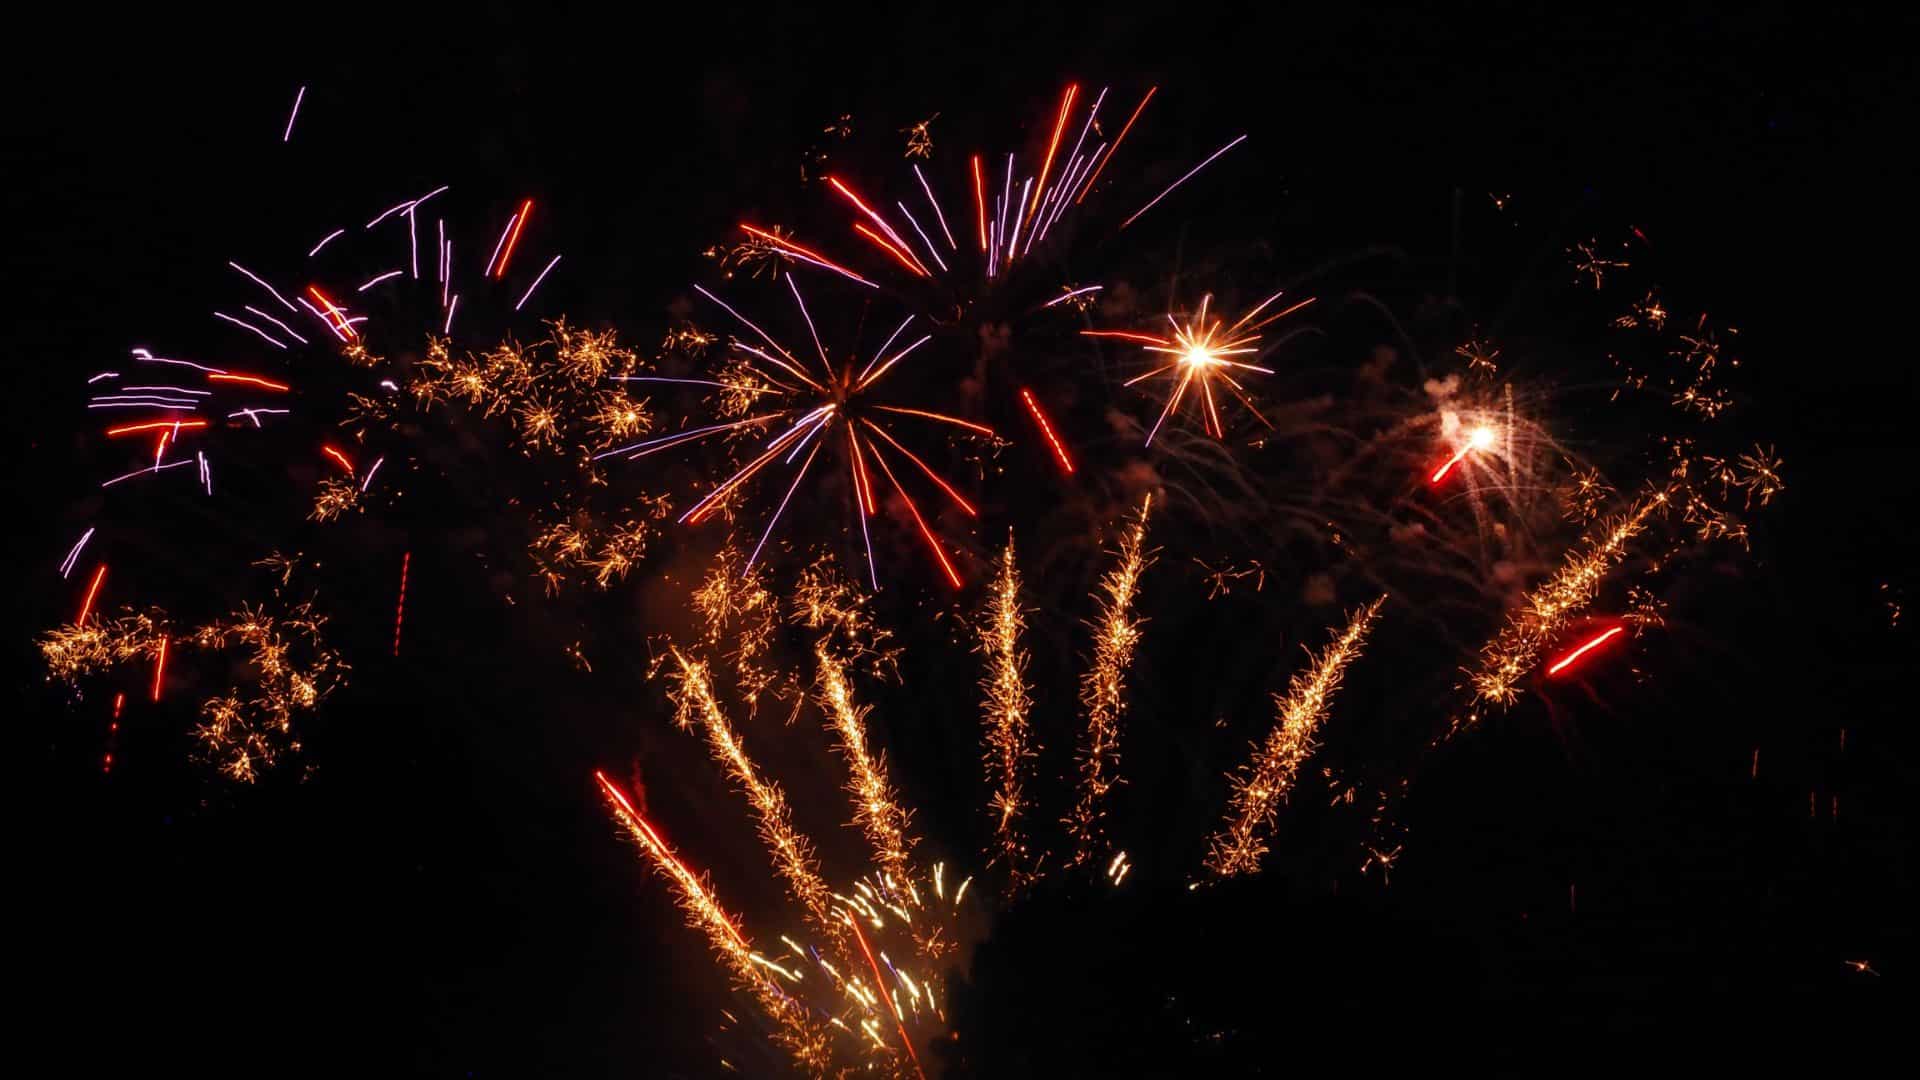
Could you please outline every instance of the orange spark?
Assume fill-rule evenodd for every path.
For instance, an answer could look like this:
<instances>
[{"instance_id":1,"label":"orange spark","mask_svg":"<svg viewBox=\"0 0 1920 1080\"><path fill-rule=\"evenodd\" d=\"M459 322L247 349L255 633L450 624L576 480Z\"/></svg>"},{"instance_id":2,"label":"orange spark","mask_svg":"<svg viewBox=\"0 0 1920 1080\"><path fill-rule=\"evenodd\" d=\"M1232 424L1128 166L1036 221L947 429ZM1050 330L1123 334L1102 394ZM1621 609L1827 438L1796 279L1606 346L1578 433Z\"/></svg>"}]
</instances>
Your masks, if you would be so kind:
<instances>
[{"instance_id":1,"label":"orange spark","mask_svg":"<svg viewBox=\"0 0 1920 1080\"><path fill-rule=\"evenodd\" d=\"M231 373L217 373L208 375L208 380L214 382L226 382L243 383L278 392L286 392L290 390L289 385L250 375Z\"/></svg>"},{"instance_id":2,"label":"orange spark","mask_svg":"<svg viewBox=\"0 0 1920 1080\"><path fill-rule=\"evenodd\" d=\"M509 235L505 247L497 264L494 276L497 280L503 278L510 258L527 218L531 213L532 199L526 199L516 217L513 229Z\"/></svg>"},{"instance_id":3,"label":"orange spark","mask_svg":"<svg viewBox=\"0 0 1920 1080\"><path fill-rule=\"evenodd\" d=\"M1051 168L1065 125L1078 89L1077 84L1070 84L1064 94L1054 131L1027 212L1029 219L1038 208L1044 192Z\"/></svg>"},{"instance_id":4,"label":"orange spark","mask_svg":"<svg viewBox=\"0 0 1920 1080\"><path fill-rule=\"evenodd\" d=\"M349 459L339 450L328 444L321 447L322 452L334 459L337 463L351 475L355 474L356 470Z\"/></svg>"},{"instance_id":5,"label":"orange spark","mask_svg":"<svg viewBox=\"0 0 1920 1080\"><path fill-rule=\"evenodd\" d=\"M206 428L209 423L205 420L165 420L125 425L108 429L105 433L108 437L117 437L123 435L155 430L185 430Z\"/></svg>"}]
</instances>

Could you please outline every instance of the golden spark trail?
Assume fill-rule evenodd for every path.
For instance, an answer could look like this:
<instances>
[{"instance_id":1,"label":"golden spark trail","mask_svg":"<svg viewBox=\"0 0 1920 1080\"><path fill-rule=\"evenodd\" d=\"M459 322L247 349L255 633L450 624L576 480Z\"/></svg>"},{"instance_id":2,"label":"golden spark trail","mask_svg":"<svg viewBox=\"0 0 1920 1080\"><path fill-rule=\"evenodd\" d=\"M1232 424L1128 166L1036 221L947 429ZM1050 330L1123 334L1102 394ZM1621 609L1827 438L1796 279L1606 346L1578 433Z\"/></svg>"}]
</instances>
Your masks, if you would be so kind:
<instances>
[{"instance_id":1,"label":"golden spark trail","mask_svg":"<svg viewBox=\"0 0 1920 1080\"><path fill-rule=\"evenodd\" d=\"M1482 650L1482 661L1470 674L1476 708L1454 721L1450 736L1478 723L1480 705L1509 705L1518 698L1517 682L1535 667L1544 651L1553 644L1572 618L1591 604L1605 575L1623 559L1627 544L1642 532L1651 513L1667 504L1670 496L1664 490L1649 495L1628 512L1603 525L1598 536L1568 555L1560 569L1545 583L1531 592L1497 635Z\"/></svg>"},{"instance_id":2,"label":"golden spark trail","mask_svg":"<svg viewBox=\"0 0 1920 1080\"><path fill-rule=\"evenodd\" d=\"M888 780L884 758L874 756L867 746L866 717L868 709L855 705L846 665L823 643L816 648L819 676L819 700L827 715L851 774L847 789L852 799L855 823L863 830L873 848L878 869L905 879L908 875L908 860L915 841L907 832L909 817Z\"/></svg>"},{"instance_id":3,"label":"golden spark trail","mask_svg":"<svg viewBox=\"0 0 1920 1080\"><path fill-rule=\"evenodd\" d=\"M1105 574L1099 583L1101 612L1095 627L1095 645L1091 668L1082 677L1080 699L1087 716L1086 729L1079 751L1080 775L1076 803L1064 822L1076 848L1070 860L1074 866L1090 860L1104 839L1105 796L1118 782L1120 724L1125 708L1125 679L1141 634L1141 622L1134 617L1132 608L1141 574L1153 558L1143 548L1152 495L1147 496L1120 549L1120 563Z\"/></svg>"},{"instance_id":4,"label":"golden spark trail","mask_svg":"<svg viewBox=\"0 0 1920 1080\"><path fill-rule=\"evenodd\" d=\"M671 849L621 791L601 771L594 774L616 817L650 858L655 869L672 884L690 925L704 932L714 950L741 983L752 989L758 1002L781 1027L777 1039L803 1068L819 1074L829 1059L828 1037L808 1022L805 1007L774 984L758 964L754 950L726 911L714 900L703 880L676 857Z\"/></svg>"},{"instance_id":5,"label":"golden spark trail","mask_svg":"<svg viewBox=\"0 0 1920 1080\"><path fill-rule=\"evenodd\" d=\"M1029 762L1038 752L1030 745L1029 713L1031 700L1025 676L1029 658L1019 643L1026 625L1019 601L1020 581L1011 535L1002 555L1000 571L992 581L984 619L979 628L980 648L987 658L987 673L981 681L985 727L983 739L987 780L992 792L988 806L995 822L994 858L1005 862L1009 871L1009 890L1017 889L1028 877L1026 837L1019 821L1024 806L1023 789Z\"/></svg>"},{"instance_id":6,"label":"golden spark trail","mask_svg":"<svg viewBox=\"0 0 1920 1080\"><path fill-rule=\"evenodd\" d=\"M761 835L774 857L775 868L818 929L836 937L841 923L831 915L831 891L819 874L809 841L792 826L790 809L780 786L763 778L723 714L713 691L707 666L675 649L672 654L678 665L677 685L672 694L676 707L676 723L684 730L690 730L696 718L705 730L713 757L731 771L733 778L740 783L758 817Z\"/></svg>"},{"instance_id":7,"label":"golden spark trail","mask_svg":"<svg viewBox=\"0 0 1920 1080\"><path fill-rule=\"evenodd\" d=\"M1345 631L1324 653L1310 659L1309 667L1293 677L1286 693L1275 697L1277 721L1264 743L1256 746L1252 760L1232 778L1232 796L1223 827L1211 838L1205 868L1220 878L1256 872L1267 849L1263 833L1274 825L1279 805L1293 785L1301 764L1315 748L1314 734L1328 716L1330 703L1344 676L1345 668L1360 654L1365 638L1385 601L1385 596L1354 612Z\"/></svg>"}]
</instances>

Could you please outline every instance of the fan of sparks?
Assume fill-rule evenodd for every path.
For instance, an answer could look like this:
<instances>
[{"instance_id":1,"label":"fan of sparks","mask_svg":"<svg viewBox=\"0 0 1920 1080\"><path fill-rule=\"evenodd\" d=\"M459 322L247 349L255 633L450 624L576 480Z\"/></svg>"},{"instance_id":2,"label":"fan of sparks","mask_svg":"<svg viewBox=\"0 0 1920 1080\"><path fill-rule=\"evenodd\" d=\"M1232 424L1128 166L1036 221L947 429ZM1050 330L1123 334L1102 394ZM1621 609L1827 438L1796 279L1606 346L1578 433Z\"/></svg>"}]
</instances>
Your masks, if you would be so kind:
<instances>
[{"instance_id":1,"label":"fan of sparks","mask_svg":"<svg viewBox=\"0 0 1920 1080\"><path fill-rule=\"evenodd\" d=\"M878 589L869 519L880 514L882 499L876 490L883 482L898 498L943 576L956 589L963 584L952 558L908 488L916 474L968 517L978 517L978 510L951 482L895 435L895 427L947 428L963 437L995 439L992 429L954 416L891 401L889 376L904 368L932 335L912 333L915 316L905 318L870 357L828 351L793 275L781 275L811 342L811 359L784 344L716 294L698 285L695 290L724 311L753 337L730 337L730 362L717 379L688 380L717 389L719 421L657 436L597 455L633 460L708 439L748 436L758 440L745 464L714 484L678 520L683 524L698 524L733 509L746 488L765 473L786 468L792 473L743 569L751 571L805 479L823 457L839 456L851 486L871 584Z\"/></svg>"}]
</instances>

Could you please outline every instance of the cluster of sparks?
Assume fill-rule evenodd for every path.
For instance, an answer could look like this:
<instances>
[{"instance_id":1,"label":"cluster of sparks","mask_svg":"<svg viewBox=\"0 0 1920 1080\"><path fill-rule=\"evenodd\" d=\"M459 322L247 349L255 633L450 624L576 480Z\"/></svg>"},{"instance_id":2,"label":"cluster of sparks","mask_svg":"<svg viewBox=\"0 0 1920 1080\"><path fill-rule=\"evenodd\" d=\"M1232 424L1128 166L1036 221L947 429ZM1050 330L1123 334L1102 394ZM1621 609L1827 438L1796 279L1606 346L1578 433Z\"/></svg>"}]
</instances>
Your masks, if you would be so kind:
<instances>
[{"instance_id":1,"label":"cluster of sparks","mask_svg":"<svg viewBox=\"0 0 1920 1080\"><path fill-rule=\"evenodd\" d=\"M987 660L987 671L982 680L984 725L983 751L990 796L989 809L994 825L993 858L1006 866L1009 877L1016 887L1032 868L1021 816L1026 806L1025 789L1033 752L1029 714L1033 703L1025 680L1029 658L1020 641L1026 624L1020 596L1021 582L1011 537L1001 557L999 570L988 587L988 603L979 627L979 648Z\"/></svg>"},{"instance_id":2,"label":"cluster of sparks","mask_svg":"<svg viewBox=\"0 0 1920 1080\"><path fill-rule=\"evenodd\" d=\"M1102 601L1094 623L1094 650L1089 668L1081 678L1080 701L1086 717L1079 753L1079 773L1075 805L1065 821L1074 845L1071 862L1076 866L1098 855L1105 838L1103 821L1108 809L1107 796L1119 781L1120 735L1126 704L1126 679L1143 632L1135 607L1141 578L1154 556L1144 547L1152 497L1147 497L1123 537L1116 563L1098 583Z\"/></svg>"},{"instance_id":3,"label":"cluster of sparks","mask_svg":"<svg viewBox=\"0 0 1920 1080\"><path fill-rule=\"evenodd\" d=\"M37 643L51 676L72 685L83 678L137 663L151 663L150 698L158 703L165 688L169 655L183 648L209 653L245 649L246 681L202 701L194 734L200 754L228 779L249 784L301 748L295 719L315 712L326 697L343 684L348 669L339 652L328 646L323 633L326 620L309 601L286 602L277 593L274 605L244 605L233 614L184 631L174 628L161 611L126 611L110 617L85 609L75 621L44 633Z\"/></svg>"},{"instance_id":4,"label":"cluster of sparks","mask_svg":"<svg viewBox=\"0 0 1920 1080\"><path fill-rule=\"evenodd\" d=\"M1216 876L1225 877L1255 872L1267 848L1263 833L1271 829L1303 763L1315 747L1315 733L1329 714L1331 702L1348 666L1358 656L1368 632L1385 601L1385 596L1355 611L1343 633L1319 657L1310 657L1309 669L1295 676L1284 695L1275 696L1277 719L1267 738L1256 747L1251 761L1233 778L1230 807L1225 824L1211 839L1205 867Z\"/></svg>"}]
</instances>

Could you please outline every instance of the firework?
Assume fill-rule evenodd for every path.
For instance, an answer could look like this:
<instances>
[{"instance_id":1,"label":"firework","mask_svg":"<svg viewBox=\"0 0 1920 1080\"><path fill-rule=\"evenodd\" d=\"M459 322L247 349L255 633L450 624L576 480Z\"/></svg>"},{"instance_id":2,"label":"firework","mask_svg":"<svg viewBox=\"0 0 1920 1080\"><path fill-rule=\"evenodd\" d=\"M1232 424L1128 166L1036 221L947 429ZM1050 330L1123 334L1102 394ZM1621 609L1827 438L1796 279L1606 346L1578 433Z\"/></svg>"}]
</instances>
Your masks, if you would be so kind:
<instances>
[{"instance_id":1,"label":"firework","mask_svg":"<svg viewBox=\"0 0 1920 1080\"><path fill-rule=\"evenodd\" d=\"M725 716L714 693L706 664L675 649L671 654L675 667L670 687L676 707L675 721L684 730L690 730L697 722L705 732L711 754L741 786L758 818L760 832L791 895L800 902L816 928L833 936L842 924L831 914L831 891L819 874L811 843L793 827L786 797L778 785L763 777Z\"/></svg>"},{"instance_id":2,"label":"firework","mask_svg":"<svg viewBox=\"0 0 1920 1080\"><path fill-rule=\"evenodd\" d=\"M246 784L302 749L294 721L317 711L322 702L345 682L348 665L325 641L325 619L309 600L289 602L276 591L272 604L246 604L230 615L184 631L176 630L163 611L126 611L107 619L92 614L42 634L38 645L51 677L70 684L134 663L153 663L149 697L159 702L169 655L179 647L206 653L245 649L248 681L202 701L194 734L199 754L229 779ZM260 564L282 566L286 575L293 573L292 561L275 559Z\"/></svg>"},{"instance_id":3,"label":"firework","mask_svg":"<svg viewBox=\"0 0 1920 1080\"><path fill-rule=\"evenodd\" d=\"M828 1060L827 1037L810 1020L801 1004L777 984L730 915L714 900L707 884L680 861L659 834L635 808L623 792L598 771L594 776L614 813L659 873L673 885L690 924L705 933L714 951L742 985L750 988L760 1006L777 1021L778 1038L800 1067L817 1073Z\"/></svg>"},{"instance_id":4,"label":"firework","mask_svg":"<svg viewBox=\"0 0 1920 1080\"><path fill-rule=\"evenodd\" d=\"M886 401L887 377L932 337L907 334L914 318L905 319L864 366L853 356L836 365L821 342L797 282L790 275L784 278L819 356L819 379L792 351L712 292L696 285L696 291L723 309L759 340L730 339L739 367L766 398L751 415L645 440L595 455L636 459L693 442L750 432L774 431L748 463L714 485L678 521L695 525L728 509L742 489L769 467L799 463L744 567L753 568L800 485L824 450L843 459L866 552L870 582L879 587L867 519L879 513L881 503L875 492L875 469L899 498L944 576L955 589L963 584L953 561L895 470L910 464L967 516L978 516L974 506L948 481L896 437L893 429L899 418L955 429L969 436L994 438L989 428L950 415ZM740 385L739 375L719 385Z\"/></svg>"},{"instance_id":5,"label":"firework","mask_svg":"<svg viewBox=\"0 0 1920 1080\"><path fill-rule=\"evenodd\" d=\"M1105 845L1104 821L1107 795L1121 781L1118 774L1120 731L1126 705L1126 679L1141 636L1141 621L1134 611L1140 578L1154 557L1144 547L1151 495L1145 498L1118 551L1118 563L1100 579L1100 610L1095 621L1094 651L1090 668L1082 677L1080 699L1086 715L1085 730L1078 750L1079 772L1076 801L1064 824L1075 845L1070 862L1077 866L1098 855L1095 849Z\"/></svg>"},{"instance_id":6,"label":"firework","mask_svg":"<svg viewBox=\"0 0 1920 1080\"><path fill-rule=\"evenodd\" d=\"M1210 295L1204 297L1196 315L1184 322L1169 313L1166 317L1172 329L1171 336L1124 331L1082 330L1082 336L1119 339L1141 343L1146 351L1170 358L1124 384L1129 387L1166 375L1172 385L1162 410L1145 438L1150 446L1161 427L1191 393L1199 408L1204 431L1218 440L1225 436L1215 392L1216 386L1232 393L1264 424L1265 419L1249 399L1235 372L1274 373L1271 369L1232 358L1259 352L1260 329L1313 303L1313 298L1305 299L1256 321L1252 321L1284 294L1275 293L1223 329L1219 318L1209 320Z\"/></svg>"},{"instance_id":7,"label":"firework","mask_svg":"<svg viewBox=\"0 0 1920 1080\"><path fill-rule=\"evenodd\" d=\"M838 748L846 760L850 774L848 789L855 811L855 823L864 831L873 849L875 862L882 872L904 876L914 840L908 833L909 816L889 782L884 758L869 751L866 724L867 708L855 705L847 667L824 643L815 649L818 672L818 701L829 717L829 726L836 736Z\"/></svg>"},{"instance_id":8,"label":"firework","mask_svg":"<svg viewBox=\"0 0 1920 1080\"><path fill-rule=\"evenodd\" d=\"M1528 594L1518 610L1511 614L1502 630L1483 648L1480 664L1469 672L1476 708L1454 723L1454 734L1479 722L1481 705L1509 706L1518 697L1517 682L1533 669L1542 653L1552 645L1571 620L1590 606L1605 575L1625 557L1628 544L1645 530L1651 515L1669 503L1665 490L1646 495L1620 516L1602 524L1593 538L1569 554L1558 571L1547 581Z\"/></svg>"},{"instance_id":9,"label":"firework","mask_svg":"<svg viewBox=\"0 0 1920 1080\"><path fill-rule=\"evenodd\" d=\"M1332 698L1350 664L1359 654L1365 638L1386 599L1382 597L1353 613L1345 631L1318 658L1309 654L1309 667L1294 677L1285 694L1275 697L1276 722L1265 742L1256 746L1252 760L1233 777L1231 803L1224 825L1211 839L1205 867L1219 878L1256 872L1267 849L1263 834L1273 826L1280 804L1291 790L1301 764L1315 747L1314 735L1328 715Z\"/></svg>"},{"instance_id":10,"label":"firework","mask_svg":"<svg viewBox=\"0 0 1920 1080\"><path fill-rule=\"evenodd\" d=\"M984 731L982 739L988 786L992 792L988 807L994 822L993 858L1008 867L1010 892L1039 870L1030 864L1021 816L1026 808L1024 788L1031 761L1037 754L1029 727L1030 696L1025 674L1029 658L1021 643L1026 621L1020 602L1020 581L1011 535L1000 560L1000 569L988 587L988 601L978 628L978 648L987 658L987 674L982 678Z\"/></svg>"}]
</instances>

